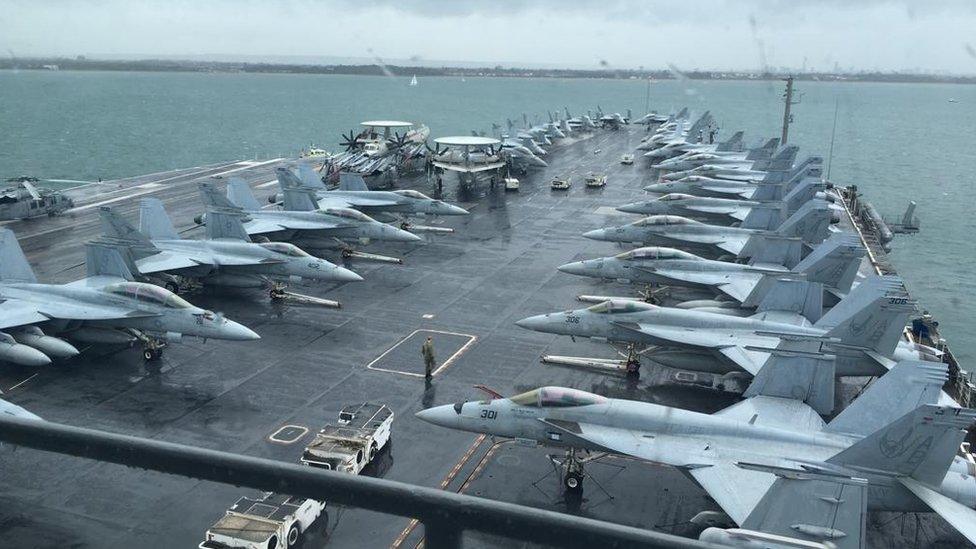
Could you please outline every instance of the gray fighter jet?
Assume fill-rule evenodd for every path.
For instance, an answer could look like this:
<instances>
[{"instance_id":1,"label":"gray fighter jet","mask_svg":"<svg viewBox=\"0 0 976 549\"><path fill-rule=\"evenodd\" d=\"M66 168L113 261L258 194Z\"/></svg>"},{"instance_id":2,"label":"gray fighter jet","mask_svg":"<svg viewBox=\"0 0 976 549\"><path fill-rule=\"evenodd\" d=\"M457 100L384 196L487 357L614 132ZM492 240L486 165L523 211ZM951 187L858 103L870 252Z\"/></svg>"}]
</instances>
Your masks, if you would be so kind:
<instances>
[{"instance_id":1,"label":"gray fighter jet","mask_svg":"<svg viewBox=\"0 0 976 549\"><path fill-rule=\"evenodd\" d=\"M644 246L650 245L690 249L704 255L715 257L731 253L740 257L750 257L756 248L761 247L761 241L768 231L739 227L725 227L706 224L680 216L660 215L649 217L624 225L593 230L582 234L587 238L612 242L635 243ZM820 200L811 200L804 205L772 232L777 236L798 237L808 244L815 245L823 241L828 235L832 216L828 204Z\"/></svg>"},{"instance_id":2,"label":"gray fighter jet","mask_svg":"<svg viewBox=\"0 0 976 549\"><path fill-rule=\"evenodd\" d=\"M711 180L740 182L754 184L761 182L772 183L787 181L802 172L805 177L821 177L823 160L820 156L809 156L796 165L790 166L783 162L777 162L777 169L754 170L718 165L707 164L688 170L666 173L660 176L661 182L683 181L693 177L703 181ZM666 190L657 192L682 192ZM700 195L703 193L691 193Z\"/></svg>"},{"instance_id":3,"label":"gray fighter jet","mask_svg":"<svg viewBox=\"0 0 976 549\"><path fill-rule=\"evenodd\" d=\"M827 424L813 406L822 400L823 390L832 385L829 359L774 355L746 393L747 399L711 415L644 402L608 398L574 389L547 386L514 396L440 406L417 412L418 419L443 427L537 442L543 445L570 449L565 465L564 484L569 491L581 491L585 464L576 451L607 452L677 467L696 481L737 525L810 541L829 541L843 548L863 548L863 503L837 512L854 493L822 490L816 498L776 498L782 478L805 479L804 473L867 481L868 509L906 512L935 511L972 541L976 540L976 483L965 459L956 455L967 428L976 420L976 411L935 405L941 385L948 378L945 364L901 362ZM789 512L795 519L783 522L775 518ZM789 510L775 507L787 503Z\"/></svg>"},{"instance_id":4,"label":"gray fighter jet","mask_svg":"<svg viewBox=\"0 0 976 549\"><path fill-rule=\"evenodd\" d=\"M539 315L519 320L516 325L530 330L630 344L650 346L640 353L669 367L722 374L745 371L754 376L769 357L769 350L788 340L810 341L822 344L823 352L837 355L837 376L880 376L898 360L919 359L918 351L907 344L898 343L914 306L898 277L871 277L857 285L844 299L822 316L822 289L816 284L792 280L778 280L758 305L756 315L745 318L716 313L657 306L632 300L612 300L582 309Z\"/></svg>"},{"instance_id":5,"label":"gray fighter jet","mask_svg":"<svg viewBox=\"0 0 976 549\"><path fill-rule=\"evenodd\" d=\"M208 210L207 240L186 240L179 237L160 200L153 198L141 200L140 229L136 229L122 216L108 207L99 208L104 235L129 249L138 274L152 278L161 274L174 275L163 279L163 285L172 291L179 290L179 279L184 278L209 286L256 288L269 286L269 280L284 281L310 280L347 282L363 280L358 274L322 259L311 256L293 244L282 242L252 243L244 229L239 214L214 209Z\"/></svg>"},{"instance_id":6,"label":"gray fighter jet","mask_svg":"<svg viewBox=\"0 0 976 549\"><path fill-rule=\"evenodd\" d=\"M67 284L42 284L38 282L12 231L0 228L0 331L0 359L22 365L38 366L50 363L52 358L66 358L79 354L75 347L62 339L47 335L40 329L77 341L89 343L128 343L135 339L131 332L139 334L147 344L146 358L157 358L160 347L155 337L177 342L182 336L235 340L256 340L260 337L249 329L220 315L197 307L166 289L150 284L135 282L125 260L116 248L100 243L86 244L87 277Z\"/></svg>"},{"instance_id":7,"label":"gray fighter jet","mask_svg":"<svg viewBox=\"0 0 976 549\"><path fill-rule=\"evenodd\" d=\"M730 225L743 223L756 208L785 206L786 214L793 214L805 203L815 198L829 199L825 193L826 183L813 179L803 179L783 195L784 184L764 184L757 187L750 200L729 198L704 197L681 193L671 193L649 200L625 204L616 208L618 211L646 215L676 215L715 224ZM782 199L773 198L782 194Z\"/></svg>"},{"instance_id":8,"label":"gray fighter jet","mask_svg":"<svg viewBox=\"0 0 976 549\"><path fill-rule=\"evenodd\" d=\"M711 114L707 111L686 129L685 124L685 119L677 120L675 125L663 125L649 138L643 141L637 146L637 150L645 151L644 156L650 158L666 158L682 152L682 147L691 144L699 144L704 131L713 121Z\"/></svg>"},{"instance_id":9,"label":"gray fighter jet","mask_svg":"<svg viewBox=\"0 0 976 549\"><path fill-rule=\"evenodd\" d=\"M360 211L349 208L317 209L314 193L305 190L291 189L283 191L284 210L262 210L246 182L238 178L232 178L228 184L226 198L211 183L200 183L200 190L205 204L212 208L225 208L245 214L244 226L248 236L259 236L276 241L289 241L306 250L345 250L351 247L346 241L358 241L382 240L400 242L420 242L421 238L411 233L373 219ZM205 216L199 216L196 221L203 223L207 221Z\"/></svg>"},{"instance_id":10,"label":"gray fighter jet","mask_svg":"<svg viewBox=\"0 0 976 549\"><path fill-rule=\"evenodd\" d=\"M427 196L414 190L375 191L369 190L361 175L353 173L340 173L339 189L329 191L320 178L311 167L305 164L299 164L299 177L287 168L276 168L276 175L281 189L287 188L311 190L315 193L319 209L327 210L331 208L352 208L363 212L377 220L385 222L394 221L405 215L442 215L449 216L468 215L467 210ZM276 203L282 202L284 198L283 191L269 197L269 202Z\"/></svg>"},{"instance_id":11,"label":"gray fighter jet","mask_svg":"<svg viewBox=\"0 0 976 549\"><path fill-rule=\"evenodd\" d=\"M779 138L772 138L752 148L745 148L742 141L744 132L735 132L728 140L716 143L691 143L675 141L644 155L658 160L658 164L651 164L653 169L676 170L690 169L706 163L723 164L729 163L740 164L750 164L757 161L766 160L772 157L779 145Z\"/></svg>"},{"instance_id":12,"label":"gray fighter jet","mask_svg":"<svg viewBox=\"0 0 976 549\"><path fill-rule=\"evenodd\" d=\"M732 301L707 300L677 305L682 308L691 308L727 312L728 305L747 308L756 308L769 289L767 283L792 273L806 280L822 283L829 298L824 300L826 304L833 305L850 291L865 251L856 235L849 233L837 233L825 241L806 257L788 269L779 262L792 263L799 257L799 240L785 241L790 248L783 256L770 261L773 250L763 250L767 255L755 257L747 264L710 260L674 248L651 247L640 248L612 256L569 263L558 267L559 271L575 275L611 280L626 280L632 283L678 286L707 290Z\"/></svg>"},{"instance_id":13,"label":"gray fighter jet","mask_svg":"<svg viewBox=\"0 0 976 549\"><path fill-rule=\"evenodd\" d=\"M715 144L694 144L678 145L674 148L684 152L650 165L655 169L674 171L681 170L688 170L703 165L708 164L750 169L761 169L762 163L769 160L777 150L779 143L779 138L771 138L760 146L752 149L744 150L741 141L744 132L737 132L729 140Z\"/></svg>"}]
</instances>

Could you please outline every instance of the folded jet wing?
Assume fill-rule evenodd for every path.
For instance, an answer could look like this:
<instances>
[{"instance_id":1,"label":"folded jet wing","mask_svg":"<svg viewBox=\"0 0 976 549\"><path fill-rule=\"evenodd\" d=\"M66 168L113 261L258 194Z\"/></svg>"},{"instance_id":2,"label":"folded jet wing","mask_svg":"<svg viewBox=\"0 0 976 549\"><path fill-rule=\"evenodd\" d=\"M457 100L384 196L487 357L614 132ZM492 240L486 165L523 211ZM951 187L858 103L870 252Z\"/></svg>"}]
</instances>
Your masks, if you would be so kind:
<instances>
[{"instance_id":1,"label":"folded jet wing","mask_svg":"<svg viewBox=\"0 0 976 549\"><path fill-rule=\"evenodd\" d=\"M750 295L754 289L768 272L761 272L739 271L734 273L651 268L635 267L639 270L645 270L650 273L657 274L663 277L695 284L711 286L740 302L744 302Z\"/></svg>"}]
</instances>

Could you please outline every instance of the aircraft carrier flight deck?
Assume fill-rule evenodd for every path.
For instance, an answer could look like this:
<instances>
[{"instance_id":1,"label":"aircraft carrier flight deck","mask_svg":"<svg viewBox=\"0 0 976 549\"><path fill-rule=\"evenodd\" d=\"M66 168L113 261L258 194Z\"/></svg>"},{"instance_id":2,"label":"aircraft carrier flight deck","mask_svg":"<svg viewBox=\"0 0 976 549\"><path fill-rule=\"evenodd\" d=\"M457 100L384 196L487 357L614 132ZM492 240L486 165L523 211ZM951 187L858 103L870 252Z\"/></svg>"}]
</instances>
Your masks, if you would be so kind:
<instances>
[{"instance_id":1,"label":"aircraft carrier flight deck","mask_svg":"<svg viewBox=\"0 0 976 549\"><path fill-rule=\"evenodd\" d=\"M452 234L425 233L423 243L370 245L369 252L404 258L402 265L353 259L347 264L366 279L357 283L292 285L291 290L342 302L341 310L271 301L263 290L201 290L188 296L197 305L223 313L256 331L262 339L250 342L188 340L168 347L157 368L147 368L138 347L120 350L93 349L68 362L39 369L4 365L0 369L2 397L51 421L297 463L305 444L346 405L367 402L386 403L395 413L391 442L364 474L696 537L701 530L688 520L702 510L719 508L702 489L675 469L609 456L587 466L593 480L581 502L563 500L560 478L548 456L551 449L434 427L414 418L414 413L430 406L480 398L479 383L507 396L548 384L572 387L600 394L714 412L739 400L730 393L674 382L674 371L645 361L639 381L589 370L539 363L542 354L614 358L614 351L605 344L534 332L517 327L514 322L529 315L580 307L577 294L630 295L633 287L568 275L555 270L561 263L615 254L621 247L580 237L584 231L634 219L612 207L635 200L653 177L640 158L633 166L620 164L621 154L632 153L645 131L638 125L560 142L546 157L549 167L522 177L518 193L483 183L461 192L454 180L444 179L444 199L470 209L470 215L424 222L456 229ZM197 547L208 527L249 490L4 445L0 452L4 464L0 487L0 536L46 547L132 547ZM84 275L84 243L99 236L98 206L108 204L132 219L143 196L161 199L183 237L200 238L204 230L192 220L203 211L197 188L198 182L235 175L245 178L263 205L276 190L274 168L293 165L293 158L223 163L94 184L74 192L76 208L65 216L10 223L41 282L68 282ZM329 505L328 519L306 538L303 546L368 547L417 547L423 540L423 527L406 519ZM967 542L935 514L874 513L868 520L870 546L961 547ZM421 344L432 336L439 366L429 388L424 386ZM397 186L433 193L425 176L402 177ZM605 188L586 188L582 178L590 171L609 175ZM568 191L549 190L553 176L569 177L573 183ZM467 546L497 546L498 541L467 534Z\"/></svg>"}]
</instances>

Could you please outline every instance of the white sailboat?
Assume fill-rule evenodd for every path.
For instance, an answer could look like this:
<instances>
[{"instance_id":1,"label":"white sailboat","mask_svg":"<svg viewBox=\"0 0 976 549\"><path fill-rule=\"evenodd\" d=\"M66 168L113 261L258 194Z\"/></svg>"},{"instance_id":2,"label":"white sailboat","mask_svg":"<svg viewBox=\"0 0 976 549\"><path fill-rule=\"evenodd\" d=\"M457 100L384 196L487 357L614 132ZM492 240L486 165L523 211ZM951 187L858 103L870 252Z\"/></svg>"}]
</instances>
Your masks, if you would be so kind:
<instances>
[{"instance_id":1,"label":"white sailboat","mask_svg":"<svg viewBox=\"0 0 976 549\"><path fill-rule=\"evenodd\" d=\"M413 75L413 76L409 84L411 86L416 86L418 85L418 81L416 75Z\"/></svg>"}]
</instances>

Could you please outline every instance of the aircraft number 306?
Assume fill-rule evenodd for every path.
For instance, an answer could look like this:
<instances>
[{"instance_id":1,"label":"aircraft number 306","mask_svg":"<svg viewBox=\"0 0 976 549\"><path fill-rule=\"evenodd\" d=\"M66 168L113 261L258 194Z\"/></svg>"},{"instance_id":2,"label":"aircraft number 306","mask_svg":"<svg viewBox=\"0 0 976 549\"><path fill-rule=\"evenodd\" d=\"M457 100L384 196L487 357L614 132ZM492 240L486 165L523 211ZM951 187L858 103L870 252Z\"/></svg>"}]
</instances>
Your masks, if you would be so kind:
<instances>
[{"instance_id":1,"label":"aircraft number 306","mask_svg":"<svg viewBox=\"0 0 976 549\"><path fill-rule=\"evenodd\" d=\"M580 321L580 317L571 315L567 315L566 318L566 322L569 323L579 323Z\"/></svg>"}]
</instances>

